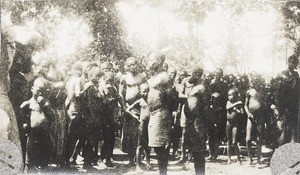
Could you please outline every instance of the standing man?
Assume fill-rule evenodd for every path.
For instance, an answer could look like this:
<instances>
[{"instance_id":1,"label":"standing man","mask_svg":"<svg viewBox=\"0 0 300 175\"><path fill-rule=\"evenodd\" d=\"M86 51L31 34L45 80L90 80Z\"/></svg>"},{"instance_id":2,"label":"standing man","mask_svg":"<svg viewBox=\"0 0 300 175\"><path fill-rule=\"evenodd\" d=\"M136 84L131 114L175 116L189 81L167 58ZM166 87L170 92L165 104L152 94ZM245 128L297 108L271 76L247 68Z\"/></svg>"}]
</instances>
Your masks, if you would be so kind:
<instances>
[{"instance_id":1,"label":"standing man","mask_svg":"<svg viewBox=\"0 0 300 175\"><path fill-rule=\"evenodd\" d=\"M148 129L149 133L149 146L154 148L155 151L158 156L158 163L159 171L161 175L166 175L167 173L168 158L169 154L167 149L170 142L170 135L171 131L172 121L171 115L168 109L169 92L171 91L172 85L170 78L167 72L163 69L163 65L165 60L165 55L161 54L149 59L148 67L150 72L151 77L148 81L149 86L148 103L150 110L150 117Z\"/></svg>"},{"instance_id":2,"label":"standing man","mask_svg":"<svg viewBox=\"0 0 300 175\"><path fill-rule=\"evenodd\" d=\"M206 105L205 102L208 101L208 96L207 96L205 87L202 82L203 69L201 68L194 69L190 78L188 81L192 86L191 89L187 95L187 99L184 111L186 115L186 131L185 135L187 147L191 151L194 158L194 163L195 171L196 175L205 174L205 162L206 140L206 134L205 119L204 110Z\"/></svg>"},{"instance_id":3,"label":"standing man","mask_svg":"<svg viewBox=\"0 0 300 175\"><path fill-rule=\"evenodd\" d=\"M282 76L283 80L280 85L279 87L278 94L278 104L277 104L279 112L283 119L284 127L283 136L284 140L283 143L296 142L297 140L297 129L298 125L299 101L299 87L300 89L299 82L299 75L296 69L299 62L298 58L294 55L293 55L288 58L288 69L282 72Z\"/></svg>"},{"instance_id":4,"label":"standing man","mask_svg":"<svg viewBox=\"0 0 300 175\"><path fill-rule=\"evenodd\" d=\"M138 61L137 59L133 57L129 57L126 61L125 65L127 68L127 73L122 76L120 80L119 90L119 94L122 98L125 109L123 110L125 111L127 107L131 105L137 100L141 98L140 94L139 93L139 89L140 85L146 81L146 75L142 74L143 73L138 72ZM138 129L139 123L136 119L132 118L129 114L125 114L124 119L122 133L122 151L126 153L128 153L129 158L129 162L128 166L131 167L135 165L134 160L137 146L138 136ZM139 114L139 109L133 108L130 112L135 114Z\"/></svg>"}]
</instances>

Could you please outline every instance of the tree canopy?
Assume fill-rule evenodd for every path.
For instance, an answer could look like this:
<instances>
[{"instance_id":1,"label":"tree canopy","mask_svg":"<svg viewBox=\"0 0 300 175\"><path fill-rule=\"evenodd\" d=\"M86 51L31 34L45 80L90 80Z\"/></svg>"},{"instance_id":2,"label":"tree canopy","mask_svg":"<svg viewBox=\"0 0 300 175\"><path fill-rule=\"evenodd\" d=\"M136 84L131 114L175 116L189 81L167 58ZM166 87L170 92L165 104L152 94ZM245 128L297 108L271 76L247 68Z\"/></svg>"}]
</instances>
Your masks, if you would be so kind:
<instances>
[{"instance_id":1,"label":"tree canopy","mask_svg":"<svg viewBox=\"0 0 300 175\"><path fill-rule=\"evenodd\" d=\"M264 1L260 0L252 1L210 1L195 0L191 1L173 0L103 0L62 1L56 0L32 1L14 1L2 0L2 15L9 15L14 25L26 25L41 33L44 39L43 50L38 52L35 56L36 60L46 58L62 62L66 60L71 63L76 60L117 61L123 60L130 56L145 58L153 52L161 50L167 54L168 62L172 65L179 65L185 68L192 66L191 63L198 63L210 70L216 67L220 67L241 73L251 71L251 64L255 64L258 59L263 66L272 60L273 69L281 69L284 61L291 54L300 54L299 40L300 36L300 2L294 1ZM137 23L130 30L129 22ZM132 17L125 16L132 10ZM131 19L139 17L140 22Z\"/></svg>"}]
</instances>

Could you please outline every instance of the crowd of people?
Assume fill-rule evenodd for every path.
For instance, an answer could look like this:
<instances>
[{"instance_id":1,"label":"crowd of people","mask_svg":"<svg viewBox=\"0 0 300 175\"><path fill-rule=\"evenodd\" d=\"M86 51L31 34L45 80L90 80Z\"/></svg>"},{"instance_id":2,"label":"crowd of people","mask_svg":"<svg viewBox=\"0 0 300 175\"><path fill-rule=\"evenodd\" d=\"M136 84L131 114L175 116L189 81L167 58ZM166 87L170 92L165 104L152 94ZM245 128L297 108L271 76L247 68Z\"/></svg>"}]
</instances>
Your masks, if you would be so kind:
<instances>
[{"instance_id":1,"label":"crowd of people","mask_svg":"<svg viewBox=\"0 0 300 175\"><path fill-rule=\"evenodd\" d=\"M16 116L24 161L29 171L42 171L51 164L66 168L76 164L77 157L81 155L84 159L83 168L89 169L100 161L108 167L114 166L113 161L114 150L116 137L121 136L121 150L128 154L129 167L135 166L139 169L151 169L150 158L150 151L152 147L158 156L159 174L167 174L168 160L175 157L180 157L176 164L181 165L187 160L190 154L193 159L196 174L205 174L205 161L216 161L218 157L218 148L220 144L227 143L228 164L231 164L231 155L237 155L237 163L242 163L239 151L239 145L245 145L248 152L249 164L253 164L253 156L257 155L257 164L260 164L261 150L263 144L273 149L286 143L299 141L299 76L297 71L298 59L295 55L288 58L288 68L270 81L266 82L262 76L253 72L248 74L240 75L224 75L221 67L210 73L204 73L202 66L187 71L175 67L168 67L165 54L160 54L147 58L146 64L142 64L140 60L134 57L127 58L124 67L116 69L116 65L110 62L77 61L63 72L59 71L56 65L45 59L33 65L31 59L32 47L16 43L16 51L9 71L10 83L4 83L9 79L2 79L2 87L9 85L8 95ZM209 146L209 157L205 160L207 142ZM254 154L252 145L258 146ZM145 156L145 163L142 163L142 155ZM100 149L99 142L103 142Z\"/></svg>"}]
</instances>

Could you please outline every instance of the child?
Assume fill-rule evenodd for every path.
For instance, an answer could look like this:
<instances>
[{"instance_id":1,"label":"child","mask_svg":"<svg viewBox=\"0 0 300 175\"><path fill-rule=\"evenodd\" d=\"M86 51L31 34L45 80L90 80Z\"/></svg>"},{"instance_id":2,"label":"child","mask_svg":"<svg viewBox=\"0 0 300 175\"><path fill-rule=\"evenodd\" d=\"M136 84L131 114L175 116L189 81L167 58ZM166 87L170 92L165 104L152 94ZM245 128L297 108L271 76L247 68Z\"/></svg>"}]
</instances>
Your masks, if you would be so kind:
<instances>
[{"instance_id":1,"label":"child","mask_svg":"<svg viewBox=\"0 0 300 175\"><path fill-rule=\"evenodd\" d=\"M23 110L30 113L30 129L28 138L27 157L27 162L29 170L32 170L33 167L37 170L42 170L47 167L49 161L50 153L50 122L54 120L54 114L50 105L49 101L42 96L42 91L43 83L35 82L32 88L33 95L31 99L22 103L20 107Z\"/></svg>"},{"instance_id":2,"label":"child","mask_svg":"<svg viewBox=\"0 0 300 175\"><path fill-rule=\"evenodd\" d=\"M148 94L149 90L149 87L147 83L144 83L140 85L140 92L141 98L135 102L130 106L126 109L126 112L130 114L140 122L139 126L138 143L136 153L137 170L140 170L142 165L141 158L141 153L144 149L146 160L146 168L148 171L151 167L150 162L150 150L148 146L148 126L150 114L149 107L146 101L147 101ZM131 111L131 109L136 108L138 105L140 108L140 116L136 115L129 111Z\"/></svg>"},{"instance_id":3,"label":"child","mask_svg":"<svg viewBox=\"0 0 300 175\"><path fill-rule=\"evenodd\" d=\"M227 113L227 121L226 128L227 140L228 140L227 144L228 160L228 164L231 164L231 149L230 149L232 146L233 145L235 151L236 151L238 163L241 164L241 162L238 145L237 144L237 134L239 127L239 121L242 116L243 116L244 112L243 108L243 104L239 99L239 92L237 88L231 88L228 92L228 100L226 105Z\"/></svg>"},{"instance_id":4,"label":"child","mask_svg":"<svg viewBox=\"0 0 300 175\"><path fill-rule=\"evenodd\" d=\"M206 110L208 127L208 131L209 151L209 155L208 160L212 161L216 161L217 160L218 150L218 145L220 138L218 138L219 136L219 127L222 121L223 110L220 103L220 94L216 92L211 95L211 103L212 103Z\"/></svg>"},{"instance_id":5,"label":"child","mask_svg":"<svg viewBox=\"0 0 300 175\"><path fill-rule=\"evenodd\" d=\"M105 165L108 167L112 167L113 165L111 161L112 155L113 157L113 152L115 141L116 122L115 119L115 110L118 106L118 102L121 106L121 109L123 109L123 106L121 98L118 94L117 88L114 85L114 78L115 76L113 72L105 72L104 75L104 84L101 86L99 88L100 95L103 97L103 108L104 110L102 111L103 117L101 128L102 130L104 142L101 149L101 158L102 160L106 159Z\"/></svg>"}]
</instances>

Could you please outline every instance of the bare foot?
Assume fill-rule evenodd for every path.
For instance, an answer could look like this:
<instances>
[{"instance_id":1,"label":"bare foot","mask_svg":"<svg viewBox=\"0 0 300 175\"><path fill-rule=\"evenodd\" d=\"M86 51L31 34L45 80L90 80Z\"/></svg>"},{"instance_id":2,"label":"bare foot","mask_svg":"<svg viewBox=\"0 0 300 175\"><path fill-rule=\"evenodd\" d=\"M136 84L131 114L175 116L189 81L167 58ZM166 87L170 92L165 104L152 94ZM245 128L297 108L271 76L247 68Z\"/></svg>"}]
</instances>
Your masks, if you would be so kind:
<instances>
[{"instance_id":1,"label":"bare foot","mask_svg":"<svg viewBox=\"0 0 300 175\"><path fill-rule=\"evenodd\" d=\"M231 164L231 160L229 159L227 162L228 166L229 165Z\"/></svg>"},{"instance_id":2,"label":"bare foot","mask_svg":"<svg viewBox=\"0 0 300 175\"><path fill-rule=\"evenodd\" d=\"M184 160L180 160L176 162L175 165L184 165L185 161Z\"/></svg>"}]
</instances>

